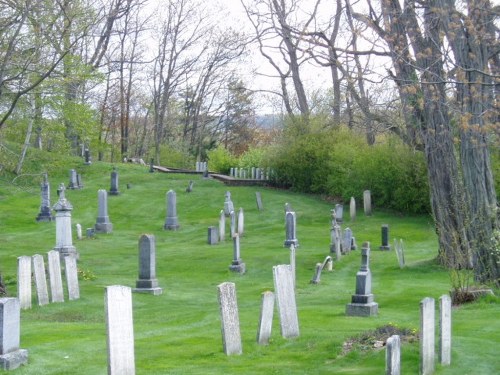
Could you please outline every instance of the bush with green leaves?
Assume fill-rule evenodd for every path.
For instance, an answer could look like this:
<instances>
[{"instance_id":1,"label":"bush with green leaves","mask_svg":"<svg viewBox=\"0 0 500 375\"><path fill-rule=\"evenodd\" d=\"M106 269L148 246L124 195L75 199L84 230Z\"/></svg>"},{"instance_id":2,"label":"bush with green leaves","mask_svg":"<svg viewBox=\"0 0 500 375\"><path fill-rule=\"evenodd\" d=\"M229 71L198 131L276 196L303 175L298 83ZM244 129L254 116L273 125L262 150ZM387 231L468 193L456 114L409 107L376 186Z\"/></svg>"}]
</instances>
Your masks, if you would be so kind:
<instances>
[{"instance_id":1,"label":"bush with green leaves","mask_svg":"<svg viewBox=\"0 0 500 375\"><path fill-rule=\"evenodd\" d=\"M229 174L230 168L236 166L237 160L228 150L220 146L207 152L209 170L212 171L221 173L225 174Z\"/></svg>"},{"instance_id":2,"label":"bush with green leaves","mask_svg":"<svg viewBox=\"0 0 500 375\"><path fill-rule=\"evenodd\" d=\"M179 142L175 144L165 144L160 147L160 165L176 168L180 168L193 169L195 162L194 158L189 152L188 147Z\"/></svg>"}]
</instances>

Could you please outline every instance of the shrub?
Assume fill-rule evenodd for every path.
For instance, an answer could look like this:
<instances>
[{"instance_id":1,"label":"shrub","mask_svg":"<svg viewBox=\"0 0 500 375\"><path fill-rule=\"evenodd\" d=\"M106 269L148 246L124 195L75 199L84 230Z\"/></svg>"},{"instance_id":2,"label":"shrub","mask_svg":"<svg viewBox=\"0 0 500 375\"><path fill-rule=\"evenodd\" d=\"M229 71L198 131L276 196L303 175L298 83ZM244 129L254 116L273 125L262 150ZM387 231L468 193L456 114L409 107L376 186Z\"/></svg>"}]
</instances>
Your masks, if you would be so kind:
<instances>
[{"instance_id":1,"label":"shrub","mask_svg":"<svg viewBox=\"0 0 500 375\"><path fill-rule=\"evenodd\" d=\"M225 174L229 174L230 168L235 166L237 162L236 158L225 148L220 146L207 152L208 160L208 165L210 170L213 171Z\"/></svg>"},{"instance_id":2,"label":"shrub","mask_svg":"<svg viewBox=\"0 0 500 375\"><path fill-rule=\"evenodd\" d=\"M190 168L192 169L195 163L194 157L189 153L188 148L181 144L168 144L160 146L160 157L161 165L167 166L175 168Z\"/></svg>"}]
</instances>

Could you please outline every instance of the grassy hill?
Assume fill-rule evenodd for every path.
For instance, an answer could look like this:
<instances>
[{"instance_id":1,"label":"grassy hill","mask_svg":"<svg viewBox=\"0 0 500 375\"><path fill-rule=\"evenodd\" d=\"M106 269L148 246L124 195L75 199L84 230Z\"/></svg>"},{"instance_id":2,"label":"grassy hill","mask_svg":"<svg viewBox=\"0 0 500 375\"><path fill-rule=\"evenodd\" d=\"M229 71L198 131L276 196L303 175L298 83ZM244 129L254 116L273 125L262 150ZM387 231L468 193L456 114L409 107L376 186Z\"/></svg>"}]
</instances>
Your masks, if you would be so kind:
<instances>
[{"instance_id":1,"label":"grassy hill","mask_svg":"<svg viewBox=\"0 0 500 375\"><path fill-rule=\"evenodd\" d=\"M449 273L435 262L437 241L430 217L401 216L375 209L373 217L365 217L359 209L356 221L350 223L348 215L344 215L344 228L350 226L360 246L365 240L371 243L371 266L375 299L379 304L379 316L372 318L346 317L344 309L355 289L355 276L360 264L359 251L355 251L335 263L333 272L323 272L320 285L310 284L315 265L329 255L330 204L315 197L267 188L245 187L228 188L219 182L196 175L149 173L147 167L119 164L118 169L121 195L108 197L108 212L114 228L113 233L73 242L80 254L79 268L85 277L80 280L80 300L38 307L34 297L32 310L21 311L21 347L29 350L29 364L17 370L14 374L107 374L106 335L104 315L104 287L110 285L134 286L138 273L138 241L141 234L150 233L156 235L157 275L164 294L157 296L133 294L136 374L384 374L385 350L356 350L344 355L343 344L348 338L387 324L413 329L419 328L419 301L425 297L438 298L450 290ZM55 246L55 223L36 223L40 202L39 188L35 183L40 176L19 177L13 184L5 178L0 181L0 269L6 281L9 295L16 295L16 277L17 257L24 255L45 254ZM448 369L437 365L437 374L492 374L500 371L497 352L500 310L497 297L487 297L475 303L453 308L452 364ZM276 312L270 346L257 346L256 337L262 292L273 289L272 266L289 262L289 252L284 247L284 205L288 201L297 213L297 234L300 244L297 254L297 302L301 337L291 340L281 339ZM85 187L81 190L67 190L66 196L73 206L72 220L84 228L94 227L97 215L97 189L109 189L111 166L102 162L86 166L76 158L49 175L53 205L56 201L56 189L60 182L69 183L68 170L75 167L81 175ZM235 208L243 207L245 214L245 233L241 240L241 256L248 270L244 275L232 274L228 268L232 259L232 240L213 246L207 245L207 226L217 225L226 190L230 190ZM216 286L225 281L236 282L243 348L242 356L223 355ZM381 224L389 224L391 238L404 238L407 268L399 269L395 252L379 252ZM180 226L178 231L163 231L166 212L166 192L171 189L177 192L177 210ZM402 348L402 372L409 374L418 374L418 342L404 344ZM258 212L255 201L255 191L261 191L264 209ZM194 191L188 194L184 191L190 179L194 180Z\"/></svg>"}]
</instances>

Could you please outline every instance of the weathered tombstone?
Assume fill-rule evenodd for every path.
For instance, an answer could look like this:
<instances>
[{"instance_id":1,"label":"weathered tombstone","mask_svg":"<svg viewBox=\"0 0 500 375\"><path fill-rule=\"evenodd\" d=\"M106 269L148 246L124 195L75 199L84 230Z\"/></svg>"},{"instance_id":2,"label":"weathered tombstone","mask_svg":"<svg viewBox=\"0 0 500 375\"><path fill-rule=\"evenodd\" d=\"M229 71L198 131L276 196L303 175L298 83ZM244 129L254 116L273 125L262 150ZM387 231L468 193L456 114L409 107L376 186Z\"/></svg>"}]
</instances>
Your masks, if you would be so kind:
<instances>
[{"instance_id":1,"label":"weathered tombstone","mask_svg":"<svg viewBox=\"0 0 500 375\"><path fill-rule=\"evenodd\" d=\"M350 228L346 228L344 231L343 244L342 249L345 254L350 252L351 251L352 241L352 231Z\"/></svg>"},{"instance_id":2,"label":"weathered tombstone","mask_svg":"<svg viewBox=\"0 0 500 375\"><path fill-rule=\"evenodd\" d=\"M53 217L52 216L50 204L50 185L49 185L47 173L44 173L43 181L41 184L41 200L40 211L37 216L36 221L52 221Z\"/></svg>"},{"instance_id":3,"label":"weathered tombstone","mask_svg":"<svg viewBox=\"0 0 500 375\"><path fill-rule=\"evenodd\" d=\"M320 282L321 273L323 268L323 267L322 263L316 263L315 269L315 273L313 277L310 282L310 283L315 284L319 284Z\"/></svg>"},{"instance_id":4,"label":"weathered tombstone","mask_svg":"<svg viewBox=\"0 0 500 375\"><path fill-rule=\"evenodd\" d=\"M256 171L255 167L251 167L251 179L256 179Z\"/></svg>"},{"instance_id":5,"label":"weathered tombstone","mask_svg":"<svg viewBox=\"0 0 500 375\"><path fill-rule=\"evenodd\" d=\"M295 287L296 277L296 248L294 244L292 244L289 246L290 254L290 267L292 275L293 283Z\"/></svg>"},{"instance_id":6,"label":"weathered tombstone","mask_svg":"<svg viewBox=\"0 0 500 375\"><path fill-rule=\"evenodd\" d=\"M343 222L343 205L341 204L336 204L334 210L335 208L336 220L338 224L339 222L339 224Z\"/></svg>"},{"instance_id":7,"label":"weathered tombstone","mask_svg":"<svg viewBox=\"0 0 500 375\"><path fill-rule=\"evenodd\" d=\"M108 212L107 195L107 191L101 188L98 192L98 215L96 220L95 229L95 233L111 233L113 229L113 226L109 219Z\"/></svg>"},{"instance_id":8,"label":"weathered tombstone","mask_svg":"<svg viewBox=\"0 0 500 375\"><path fill-rule=\"evenodd\" d=\"M230 173L229 176L234 178L235 177L234 172L234 167L231 167L230 169Z\"/></svg>"},{"instance_id":9,"label":"weathered tombstone","mask_svg":"<svg viewBox=\"0 0 500 375\"><path fill-rule=\"evenodd\" d=\"M77 238L78 240L82 240L82 229L81 224L77 223L76 226Z\"/></svg>"},{"instance_id":10,"label":"weathered tombstone","mask_svg":"<svg viewBox=\"0 0 500 375\"><path fill-rule=\"evenodd\" d=\"M19 256L18 259L18 268L17 283L18 297L20 304L20 309L30 309L32 306L32 287L31 282L32 278L31 263L31 257L27 256Z\"/></svg>"},{"instance_id":11,"label":"weathered tombstone","mask_svg":"<svg viewBox=\"0 0 500 375\"><path fill-rule=\"evenodd\" d=\"M86 231L86 237L89 238L89 239L94 237L95 233L95 229L93 228L87 228Z\"/></svg>"},{"instance_id":12,"label":"weathered tombstone","mask_svg":"<svg viewBox=\"0 0 500 375\"><path fill-rule=\"evenodd\" d=\"M49 278L51 293L51 302L64 302L64 296L63 291L61 271L60 262L60 256L58 252L54 250L48 252L48 264Z\"/></svg>"},{"instance_id":13,"label":"weathered tombstone","mask_svg":"<svg viewBox=\"0 0 500 375\"><path fill-rule=\"evenodd\" d=\"M158 285L158 281L156 277L156 251L155 236L151 234L145 234L140 237L138 246L139 248L139 276L136 282L136 288L132 291L142 293L146 293L156 295L162 294L162 289Z\"/></svg>"},{"instance_id":14,"label":"weathered tombstone","mask_svg":"<svg viewBox=\"0 0 500 375\"><path fill-rule=\"evenodd\" d=\"M213 226L209 226L208 229L207 237L207 241L209 245L214 245L218 243L219 242L218 229L217 227Z\"/></svg>"},{"instance_id":15,"label":"weathered tombstone","mask_svg":"<svg viewBox=\"0 0 500 375\"><path fill-rule=\"evenodd\" d=\"M193 186L194 182L191 180L190 179L187 189L186 187L186 192L188 193L192 192L193 188Z\"/></svg>"},{"instance_id":16,"label":"weathered tombstone","mask_svg":"<svg viewBox=\"0 0 500 375\"><path fill-rule=\"evenodd\" d=\"M401 375L401 367L400 363L401 359L400 348L400 335L393 335L387 339L386 346L386 372L385 370L386 375Z\"/></svg>"},{"instance_id":17,"label":"weathered tombstone","mask_svg":"<svg viewBox=\"0 0 500 375\"><path fill-rule=\"evenodd\" d=\"M176 230L180 227L179 226L176 209L176 195L175 191L171 190L169 190L166 195L167 205L167 213L166 220L164 225L164 229L169 230Z\"/></svg>"},{"instance_id":18,"label":"weathered tombstone","mask_svg":"<svg viewBox=\"0 0 500 375\"><path fill-rule=\"evenodd\" d=\"M371 216L372 214L371 194L371 191L369 190L365 190L363 193L364 212L366 216Z\"/></svg>"},{"instance_id":19,"label":"weathered tombstone","mask_svg":"<svg viewBox=\"0 0 500 375\"><path fill-rule=\"evenodd\" d=\"M403 240L401 238L399 242L395 239L394 240L394 244L395 250L398 260L399 265L401 269L404 268L405 265L404 252Z\"/></svg>"},{"instance_id":20,"label":"weathered tombstone","mask_svg":"<svg viewBox=\"0 0 500 375\"><path fill-rule=\"evenodd\" d=\"M237 235L236 222L236 216L234 211L231 211L229 216L230 218L230 231L231 237L234 237L236 233Z\"/></svg>"},{"instance_id":21,"label":"weathered tombstone","mask_svg":"<svg viewBox=\"0 0 500 375\"><path fill-rule=\"evenodd\" d=\"M325 269L330 272L333 268L333 261L331 257L329 256L327 256L324 261L322 265L322 269Z\"/></svg>"},{"instance_id":22,"label":"weathered tombstone","mask_svg":"<svg viewBox=\"0 0 500 375\"><path fill-rule=\"evenodd\" d=\"M223 210L220 211L219 222L219 241L223 242L225 239L226 222L225 215Z\"/></svg>"},{"instance_id":23,"label":"weathered tombstone","mask_svg":"<svg viewBox=\"0 0 500 375\"><path fill-rule=\"evenodd\" d=\"M390 250L389 237L389 225L387 224L383 224L381 227L381 241L382 243L380 247L380 250L384 250L386 251Z\"/></svg>"},{"instance_id":24,"label":"weathered tombstone","mask_svg":"<svg viewBox=\"0 0 500 375\"><path fill-rule=\"evenodd\" d=\"M331 226L332 224L330 231L330 252L336 254L336 260L339 261L341 257L342 252L341 251L341 242L340 227L337 222L336 217L336 213L334 209L331 209Z\"/></svg>"},{"instance_id":25,"label":"weathered tombstone","mask_svg":"<svg viewBox=\"0 0 500 375\"><path fill-rule=\"evenodd\" d=\"M353 235L351 243L351 250L357 250L357 245L355 237Z\"/></svg>"},{"instance_id":26,"label":"weathered tombstone","mask_svg":"<svg viewBox=\"0 0 500 375\"><path fill-rule=\"evenodd\" d=\"M261 211L263 210L263 206L261 194L260 192L256 192L256 198L257 208L260 212Z\"/></svg>"},{"instance_id":27,"label":"weathered tombstone","mask_svg":"<svg viewBox=\"0 0 500 375\"><path fill-rule=\"evenodd\" d=\"M105 311L107 338L108 368L108 375L135 375L135 365L134 342L132 301L131 288L125 286L115 285L105 287Z\"/></svg>"},{"instance_id":28,"label":"weathered tombstone","mask_svg":"<svg viewBox=\"0 0 500 375\"><path fill-rule=\"evenodd\" d=\"M239 235L236 233L233 237L233 260L230 266L229 267L230 271L235 272L242 274L246 272L246 266L244 262L242 261L240 251L240 246Z\"/></svg>"},{"instance_id":29,"label":"weathered tombstone","mask_svg":"<svg viewBox=\"0 0 500 375\"><path fill-rule=\"evenodd\" d=\"M59 191L59 199L53 208L56 212L55 218L56 226L56 245L53 250L58 251L61 256L75 256L78 260L78 254L72 242L71 216L71 212L73 208L70 202L65 197L65 189L64 184L60 184Z\"/></svg>"},{"instance_id":30,"label":"weathered tombstone","mask_svg":"<svg viewBox=\"0 0 500 375\"><path fill-rule=\"evenodd\" d=\"M237 228L237 232L240 237L242 237L244 234L244 213L243 208L240 207L239 212L238 210Z\"/></svg>"},{"instance_id":31,"label":"weathered tombstone","mask_svg":"<svg viewBox=\"0 0 500 375\"><path fill-rule=\"evenodd\" d=\"M119 175L117 169L116 171L116 167L113 166L113 169L111 173L111 181L109 193L111 195L118 195L120 194L119 189Z\"/></svg>"},{"instance_id":32,"label":"weathered tombstone","mask_svg":"<svg viewBox=\"0 0 500 375\"><path fill-rule=\"evenodd\" d=\"M229 217L232 211L234 211L234 206L232 201L231 200L231 194L228 190L225 194L224 211L224 215L225 213L226 217Z\"/></svg>"},{"instance_id":33,"label":"weathered tombstone","mask_svg":"<svg viewBox=\"0 0 500 375\"><path fill-rule=\"evenodd\" d=\"M274 293L270 291L267 291L262 293L260 314L258 331L257 334L257 343L260 345L268 345L270 338L272 329L272 325L274 309Z\"/></svg>"},{"instance_id":34,"label":"weathered tombstone","mask_svg":"<svg viewBox=\"0 0 500 375\"><path fill-rule=\"evenodd\" d=\"M231 355L235 354L238 355L242 354L242 347L240 331L239 316L235 284L230 282L225 282L218 285L218 298L220 311L221 329L224 354Z\"/></svg>"},{"instance_id":35,"label":"weathered tombstone","mask_svg":"<svg viewBox=\"0 0 500 375\"><path fill-rule=\"evenodd\" d=\"M68 291L68 300L76 300L80 298L80 295L78 279L78 273L76 259L73 257L65 257L64 260L65 264L65 268L66 280Z\"/></svg>"},{"instance_id":36,"label":"weathered tombstone","mask_svg":"<svg viewBox=\"0 0 500 375\"><path fill-rule=\"evenodd\" d=\"M85 148L84 154L85 156L85 165L91 165L92 161L91 163L91 157L90 152L88 148Z\"/></svg>"},{"instance_id":37,"label":"weathered tombstone","mask_svg":"<svg viewBox=\"0 0 500 375\"><path fill-rule=\"evenodd\" d=\"M200 163L201 162L197 161L195 163L195 171L198 172L201 170L200 167Z\"/></svg>"},{"instance_id":38,"label":"weathered tombstone","mask_svg":"<svg viewBox=\"0 0 500 375\"><path fill-rule=\"evenodd\" d=\"M44 261L43 256L38 254L32 256L34 274L35 284L37 295L38 305L40 306L47 305L49 302L48 290L46 276Z\"/></svg>"},{"instance_id":39,"label":"weathered tombstone","mask_svg":"<svg viewBox=\"0 0 500 375\"><path fill-rule=\"evenodd\" d=\"M420 303L420 335L419 339L420 345L420 375L429 375L434 373L435 347L435 304L433 298L425 297Z\"/></svg>"},{"instance_id":40,"label":"weathered tombstone","mask_svg":"<svg viewBox=\"0 0 500 375\"><path fill-rule=\"evenodd\" d=\"M439 333L440 331L439 340L439 360L442 365L451 365L451 300L450 296L446 295L442 295L439 299L440 307L440 326Z\"/></svg>"},{"instance_id":41,"label":"weathered tombstone","mask_svg":"<svg viewBox=\"0 0 500 375\"><path fill-rule=\"evenodd\" d=\"M77 179L77 173L75 169L70 169L69 174L70 178L69 179L68 189L79 189L79 187Z\"/></svg>"},{"instance_id":42,"label":"weathered tombstone","mask_svg":"<svg viewBox=\"0 0 500 375\"><path fill-rule=\"evenodd\" d=\"M365 242L362 247L361 252L361 264L360 269L357 273L356 278L356 291L354 295L352 295L351 303L347 304L346 309L346 315L351 316L375 316L378 312L378 303L374 302L374 296L371 292L371 272L369 268L369 262L370 246L369 242Z\"/></svg>"},{"instance_id":43,"label":"weathered tombstone","mask_svg":"<svg viewBox=\"0 0 500 375\"><path fill-rule=\"evenodd\" d=\"M296 216L295 212L292 212L288 211L285 215L286 234L286 238L284 242L284 247L289 247L293 244L296 247L300 246L299 245L298 240L296 237Z\"/></svg>"},{"instance_id":44,"label":"weathered tombstone","mask_svg":"<svg viewBox=\"0 0 500 375\"><path fill-rule=\"evenodd\" d=\"M273 267L273 277L279 317L281 334L285 338L299 337L299 327L293 278L290 265L278 265Z\"/></svg>"},{"instance_id":45,"label":"weathered tombstone","mask_svg":"<svg viewBox=\"0 0 500 375\"><path fill-rule=\"evenodd\" d=\"M151 158L150 163L149 173L154 173L154 160L155 159Z\"/></svg>"},{"instance_id":46,"label":"weathered tombstone","mask_svg":"<svg viewBox=\"0 0 500 375\"><path fill-rule=\"evenodd\" d=\"M81 174L77 173L76 178L77 176L77 179L78 189L82 189L83 188L83 184Z\"/></svg>"},{"instance_id":47,"label":"weathered tombstone","mask_svg":"<svg viewBox=\"0 0 500 375\"><path fill-rule=\"evenodd\" d=\"M351 197L350 200L350 220L353 221L356 219L356 202L354 197Z\"/></svg>"},{"instance_id":48,"label":"weathered tombstone","mask_svg":"<svg viewBox=\"0 0 500 375\"><path fill-rule=\"evenodd\" d=\"M13 370L28 362L28 351L24 349L20 349L20 303L18 299L14 298L0 298L0 369L5 370Z\"/></svg>"}]
</instances>

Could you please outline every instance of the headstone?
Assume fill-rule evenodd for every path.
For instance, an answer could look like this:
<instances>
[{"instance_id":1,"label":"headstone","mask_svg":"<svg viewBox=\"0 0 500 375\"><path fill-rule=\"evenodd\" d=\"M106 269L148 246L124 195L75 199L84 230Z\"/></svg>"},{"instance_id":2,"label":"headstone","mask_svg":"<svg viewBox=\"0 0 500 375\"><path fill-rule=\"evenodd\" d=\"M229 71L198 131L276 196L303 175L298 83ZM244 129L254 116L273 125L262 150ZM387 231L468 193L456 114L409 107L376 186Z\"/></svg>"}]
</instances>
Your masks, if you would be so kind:
<instances>
[{"instance_id":1,"label":"headstone","mask_svg":"<svg viewBox=\"0 0 500 375\"><path fill-rule=\"evenodd\" d=\"M196 172L200 172L201 170L200 166L200 162L198 161L196 161L195 164L195 170Z\"/></svg>"},{"instance_id":2,"label":"headstone","mask_svg":"<svg viewBox=\"0 0 500 375\"><path fill-rule=\"evenodd\" d=\"M327 256L324 261L322 265L322 269L323 269L327 268L325 269L329 272L331 272L333 268L333 261L331 257L329 256Z\"/></svg>"},{"instance_id":3,"label":"headstone","mask_svg":"<svg viewBox=\"0 0 500 375\"><path fill-rule=\"evenodd\" d=\"M150 163L149 173L154 173L154 160L155 159L151 158Z\"/></svg>"},{"instance_id":4,"label":"headstone","mask_svg":"<svg viewBox=\"0 0 500 375\"><path fill-rule=\"evenodd\" d=\"M78 189L82 189L83 188L83 184L81 174L77 173L77 179Z\"/></svg>"},{"instance_id":5,"label":"headstone","mask_svg":"<svg viewBox=\"0 0 500 375\"><path fill-rule=\"evenodd\" d=\"M234 167L231 167L230 170L230 177L234 177L233 178L235 177L234 172Z\"/></svg>"},{"instance_id":6,"label":"headstone","mask_svg":"<svg viewBox=\"0 0 500 375\"><path fill-rule=\"evenodd\" d=\"M41 184L41 200L40 211L37 216L36 221L52 221L53 217L52 216L50 204L50 186L48 180L47 173L44 173L43 181Z\"/></svg>"},{"instance_id":7,"label":"headstone","mask_svg":"<svg viewBox=\"0 0 500 375\"><path fill-rule=\"evenodd\" d=\"M186 187L186 192L188 193L192 192L193 188L193 186L194 182L191 180L190 179L187 189Z\"/></svg>"},{"instance_id":8,"label":"headstone","mask_svg":"<svg viewBox=\"0 0 500 375\"><path fill-rule=\"evenodd\" d=\"M353 235L351 242L351 250L357 250L357 245L355 237Z\"/></svg>"},{"instance_id":9,"label":"headstone","mask_svg":"<svg viewBox=\"0 0 500 375\"><path fill-rule=\"evenodd\" d=\"M16 298L0 298L0 369L5 370L13 370L28 362L28 351L24 349L20 349L20 301Z\"/></svg>"},{"instance_id":10,"label":"headstone","mask_svg":"<svg viewBox=\"0 0 500 375\"><path fill-rule=\"evenodd\" d=\"M32 278L31 263L31 257L27 256L19 256L18 259L18 269L17 282L18 298L20 302L20 309L30 309L32 306L32 289L31 282Z\"/></svg>"},{"instance_id":11,"label":"headstone","mask_svg":"<svg viewBox=\"0 0 500 375\"><path fill-rule=\"evenodd\" d=\"M315 284L319 284L320 282L321 273L323 268L323 267L322 263L316 263L315 269L315 273L313 277L310 282L310 283Z\"/></svg>"},{"instance_id":12,"label":"headstone","mask_svg":"<svg viewBox=\"0 0 500 375\"><path fill-rule=\"evenodd\" d=\"M107 338L108 368L108 375L135 375L135 365L134 342L132 301L131 288L125 286L115 285L105 287L105 311Z\"/></svg>"},{"instance_id":13,"label":"headstone","mask_svg":"<svg viewBox=\"0 0 500 375\"><path fill-rule=\"evenodd\" d=\"M109 219L108 212L107 195L107 191L101 188L98 192L98 215L96 220L95 229L95 233L112 233L113 226Z\"/></svg>"},{"instance_id":14,"label":"headstone","mask_svg":"<svg viewBox=\"0 0 500 375\"><path fill-rule=\"evenodd\" d=\"M336 220L339 224L343 222L343 205L341 204L336 204L335 207Z\"/></svg>"},{"instance_id":15,"label":"headstone","mask_svg":"<svg viewBox=\"0 0 500 375\"><path fill-rule=\"evenodd\" d=\"M220 311L221 329L224 354L228 355L238 355L242 354L242 345L241 341L239 317L235 284L230 282L225 282L218 285L218 298Z\"/></svg>"},{"instance_id":16,"label":"headstone","mask_svg":"<svg viewBox=\"0 0 500 375\"><path fill-rule=\"evenodd\" d=\"M155 236L151 234L143 234L139 240L139 275L134 292L145 293L156 295L162 294L162 288L159 287L157 278L156 277L156 251Z\"/></svg>"},{"instance_id":17,"label":"headstone","mask_svg":"<svg viewBox=\"0 0 500 375\"><path fill-rule=\"evenodd\" d=\"M243 208L240 208L238 212L237 229L238 234L241 238L244 234L244 213Z\"/></svg>"},{"instance_id":18,"label":"headstone","mask_svg":"<svg viewBox=\"0 0 500 375\"><path fill-rule=\"evenodd\" d=\"M75 169L70 169L69 174L70 178L69 179L68 189L79 189L79 187L77 179L77 173Z\"/></svg>"},{"instance_id":19,"label":"headstone","mask_svg":"<svg viewBox=\"0 0 500 375\"><path fill-rule=\"evenodd\" d=\"M207 241L209 245L214 245L218 243L219 242L218 229L217 227L213 226L209 226L208 229L208 236Z\"/></svg>"},{"instance_id":20,"label":"headstone","mask_svg":"<svg viewBox=\"0 0 500 375\"><path fill-rule=\"evenodd\" d=\"M234 212L234 206L232 201L231 200L231 194L228 190L225 195L224 210L226 217L230 217L229 216L233 210Z\"/></svg>"},{"instance_id":21,"label":"headstone","mask_svg":"<svg viewBox=\"0 0 500 375\"><path fill-rule=\"evenodd\" d=\"M167 205L167 215L166 220L164 225L164 229L169 230L176 230L180 227L179 226L176 209L176 195L175 191L171 190L169 190L166 195Z\"/></svg>"},{"instance_id":22,"label":"headstone","mask_svg":"<svg viewBox=\"0 0 500 375\"><path fill-rule=\"evenodd\" d=\"M350 200L350 220L353 221L356 219L356 202L354 197L351 197Z\"/></svg>"},{"instance_id":23,"label":"headstone","mask_svg":"<svg viewBox=\"0 0 500 375\"><path fill-rule=\"evenodd\" d=\"M229 267L230 271L235 272L242 274L246 272L246 266L244 262L242 261L240 251L240 244L239 235L236 233L233 237L233 260L230 266Z\"/></svg>"},{"instance_id":24,"label":"headstone","mask_svg":"<svg viewBox=\"0 0 500 375\"><path fill-rule=\"evenodd\" d=\"M263 210L263 206L261 194L260 192L256 192L256 198L257 208L260 212L261 211Z\"/></svg>"},{"instance_id":25,"label":"headstone","mask_svg":"<svg viewBox=\"0 0 500 375\"><path fill-rule=\"evenodd\" d=\"M356 276L356 291L354 295L352 295L351 303L347 304L346 309L346 315L351 316L375 316L378 312L378 304L374 300L374 296L371 292L371 272L369 268L369 262L370 246L369 242L365 242L361 250L361 266Z\"/></svg>"},{"instance_id":26,"label":"headstone","mask_svg":"<svg viewBox=\"0 0 500 375\"><path fill-rule=\"evenodd\" d=\"M284 242L284 247L289 247L293 244L296 247L300 246L299 245L298 240L296 237L296 216L295 212L292 212L288 211L285 215L286 234L286 238Z\"/></svg>"},{"instance_id":27,"label":"headstone","mask_svg":"<svg viewBox=\"0 0 500 375\"><path fill-rule=\"evenodd\" d=\"M401 269L404 268L405 265L404 252L403 240L401 238L399 242L395 239L394 240L394 246L395 250L398 260L399 265Z\"/></svg>"},{"instance_id":28,"label":"headstone","mask_svg":"<svg viewBox=\"0 0 500 375\"><path fill-rule=\"evenodd\" d=\"M77 264L75 257L65 257L64 260L65 264L65 268L66 280L68 291L68 300L76 300L80 298Z\"/></svg>"},{"instance_id":29,"label":"headstone","mask_svg":"<svg viewBox=\"0 0 500 375\"><path fill-rule=\"evenodd\" d=\"M274 293L270 291L267 291L262 293L260 314L258 331L257 334L257 343L260 345L268 345L270 338L272 329L272 325L274 309Z\"/></svg>"},{"instance_id":30,"label":"headstone","mask_svg":"<svg viewBox=\"0 0 500 375\"><path fill-rule=\"evenodd\" d=\"M85 156L85 165L91 165L91 159L90 152L88 148L85 148L84 154Z\"/></svg>"},{"instance_id":31,"label":"headstone","mask_svg":"<svg viewBox=\"0 0 500 375\"><path fill-rule=\"evenodd\" d=\"M295 287L296 279L296 248L294 244L292 244L289 246L290 254L290 267L292 275L293 284Z\"/></svg>"},{"instance_id":32,"label":"headstone","mask_svg":"<svg viewBox=\"0 0 500 375\"><path fill-rule=\"evenodd\" d=\"M71 212L73 208L70 202L65 197L65 189L64 184L61 184L59 188L59 199L53 208L56 212L55 218L56 226L56 245L53 250L58 251L61 256L75 256L78 260L78 254L72 242L71 216Z\"/></svg>"},{"instance_id":33,"label":"headstone","mask_svg":"<svg viewBox=\"0 0 500 375\"><path fill-rule=\"evenodd\" d=\"M48 252L48 264L49 278L51 293L51 302L64 302L64 296L63 291L61 271L60 262L60 257L58 252L54 250Z\"/></svg>"},{"instance_id":34,"label":"headstone","mask_svg":"<svg viewBox=\"0 0 500 375\"><path fill-rule=\"evenodd\" d=\"M111 181L109 193L111 195L118 195L120 194L119 189L119 175L117 169L116 171L116 167L113 167L113 169L111 173Z\"/></svg>"},{"instance_id":35,"label":"headstone","mask_svg":"<svg viewBox=\"0 0 500 375\"><path fill-rule=\"evenodd\" d=\"M400 335L393 335L387 339L386 346L386 375L401 375L401 367L400 363L401 359L400 348Z\"/></svg>"},{"instance_id":36,"label":"headstone","mask_svg":"<svg viewBox=\"0 0 500 375\"><path fill-rule=\"evenodd\" d=\"M371 191L369 190L365 190L363 193L364 212L366 216L371 216L372 214L371 194Z\"/></svg>"},{"instance_id":37,"label":"headstone","mask_svg":"<svg viewBox=\"0 0 500 375\"><path fill-rule=\"evenodd\" d=\"M386 251L390 250L389 237L389 225L387 224L383 224L381 227L381 241L382 243L380 247L380 250L384 250Z\"/></svg>"},{"instance_id":38,"label":"headstone","mask_svg":"<svg viewBox=\"0 0 500 375\"><path fill-rule=\"evenodd\" d=\"M81 224L77 223L76 226L77 238L78 240L82 240L82 229Z\"/></svg>"},{"instance_id":39,"label":"headstone","mask_svg":"<svg viewBox=\"0 0 500 375\"><path fill-rule=\"evenodd\" d=\"M229 216L230 218L230 231L231 237L234 237L236 233L237 235L236 222L236 215L234 211L231 211Z\"/></svg>"},{"instance_id":40,"label":"headstone","mask_svg":"<svg viewBox=\"0 0 500 375\"><path fill-rule=\"evenodd\" d=\"M47 305L49 302L48 290L46 276L44 261L43 256L38 254L34 254L32 258L34 272L35 286L36 287L38 304L40 306Z\"/></svg>"},{"instance_id":41,"label":"headstone","mask_svg":"<svg viewBox=\"0 0 500 375\"><path fill-rule=\"evenodd\" d=\"M449 295L443 295L439 298L440 308L440 322L439 349L439 360L442 365L451 365L451 299Z\"/></svg>"},{"instance_id":42,"label":"headstone","mask_svg":"<svg viewBox=\"0 0 500 375\"><path fill-rule=\"evenodd\" d=\"M290 265L278 265L273 267L273 277L279 317L281 334L285 338L299 337L299 327L295 295L295 291L292 273Z\"/></svg>"},{"instance_id":43,"label":"headstone","mask_svg":"<svg viewBox=\"0 0 500 375\"><path fill-rule=\"evenodd\" d=\"M94 237L95 233L95 229L93 228L87 228L86 231L86 237L89 238L89 239Z\"/></svg>"},{"instance_id":44,"label":"headstone","mask_svg":"<svg viewBox=\"0 0 500 375\"><path fill-rule=\"evenodd\" d=\"M225 239L226 222L225 215L223 210L220 211L219 222L219 241L223 242Z\"/></svg>"},{"instance_id":45,"label":"headstone","mask_svg":"<svg viewBox=\"0 0 500 375\"><path fill-rule=\"evenodd\" d=\"M420 303L420 335L419 339L420 345L420 375L429 375L434 373L435 347L435 304L433 298L425 297Z\"/></svg>"},{"instance_id":46,"label":"headstone","mask_svg":"<svg viewBox=\"0 0 500 375\"><path fill-rule=\"evenodd\" d=\"M351 251L352 241L352 231L350 228L346 228L344 231L343 244L342 249L345 254L350 252Z\"/></svg>"}]
</instances>

